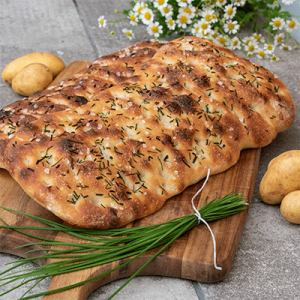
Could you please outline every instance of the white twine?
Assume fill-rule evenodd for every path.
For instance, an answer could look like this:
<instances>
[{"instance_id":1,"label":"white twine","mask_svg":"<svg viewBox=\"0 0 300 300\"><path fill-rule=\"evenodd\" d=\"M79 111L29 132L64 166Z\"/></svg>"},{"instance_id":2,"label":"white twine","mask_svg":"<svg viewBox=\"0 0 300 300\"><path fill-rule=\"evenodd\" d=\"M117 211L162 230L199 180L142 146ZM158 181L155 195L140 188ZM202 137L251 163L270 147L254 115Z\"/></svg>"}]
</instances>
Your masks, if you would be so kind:
<instances>
[{"instance_id":1,"label":"white twine","mask_svg":"<svg viewBox=\"0 0 300 300\"><path fill-rule=\"evenodd\" d=\"M211 234L213 240L214 250L214 267L218 270L222 270L222 268L217 266L216 261L216 243L214 235L210 227L206 221L202 218L200 213L199 210L197 210L194 204L194 200L199 194L203 189L207 182L210 174L210 169L208 169L207 175L205 180L202 186L196 193L193 197L191 201L193 208L198 219L198 224L202 221L207 227L209 230Z\"/></svg>"}]
</instances>

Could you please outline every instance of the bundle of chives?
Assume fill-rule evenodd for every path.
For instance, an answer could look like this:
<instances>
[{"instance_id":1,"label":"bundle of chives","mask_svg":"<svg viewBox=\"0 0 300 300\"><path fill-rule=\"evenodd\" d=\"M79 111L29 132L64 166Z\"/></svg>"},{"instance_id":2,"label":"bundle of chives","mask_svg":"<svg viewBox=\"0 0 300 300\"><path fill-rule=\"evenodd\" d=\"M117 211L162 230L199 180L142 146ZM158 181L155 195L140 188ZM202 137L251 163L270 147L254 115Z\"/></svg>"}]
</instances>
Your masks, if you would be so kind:
<instances>
[{"instance_id":1,"label":"bundle of chives","mask_svg":"<svg viewBox=\"0 0 300 300\"><path fill-rule=\"evenodd\" d=\"M108 298L111 299L152 261L178 238L198 224L198 217L194 214L178 218L164 223L140 227L125 228L106 230L91 230L87 229L73 228L51 221L13 210L1 207L3 209L24 215L47 225L49 227L11 226L7 224L1 219L5 225L1 225L0 228L13 229L21 233L40 240L40 241L23 245L21 247L40 245L50 247L45 249L31 250L32 251L41 251L45 250L47 254L43 254L30 258L25 258L20 261L12 262L13 266L0 274L0 288L17 281L21 281L19 284L1 294L0 297L30 282L34 282L31 288L23 295L21 299L31 299L49 294L55 293L70 289L100 278L109 274L123 267L153 248L164 245L112 295ZM77 271L109 263L123 258L130 258L126 262L111 270L87 280L83 281L64 287L28 296L25 295L39 283L48 277ZM219 199L217 197L208 203L205 202L199 211L201 218L207 222L214 221L236 214L247 208L247 201L243 199L242 195L231 193ZM75 237L87 241L83 243L67 242L47 239L24 232L25 229L34 230L48 230L61 231ZM41 266L35 267L20 271L15 270L29 262L33 262L40 259L59 259ZM53 246L69 246L67 250L54 249Z\"/></svg>"}]
</instances>

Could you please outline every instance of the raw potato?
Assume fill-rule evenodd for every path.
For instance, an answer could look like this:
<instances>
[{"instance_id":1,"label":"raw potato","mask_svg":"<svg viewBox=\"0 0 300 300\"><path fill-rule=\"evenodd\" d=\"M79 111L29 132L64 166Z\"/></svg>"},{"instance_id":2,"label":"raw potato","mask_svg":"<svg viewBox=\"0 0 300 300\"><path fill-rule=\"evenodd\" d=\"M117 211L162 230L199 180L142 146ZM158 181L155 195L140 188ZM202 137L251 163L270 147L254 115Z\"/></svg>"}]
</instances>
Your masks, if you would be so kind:
<instances>
[{"instance_id":1,"label":"raw potato","mask_svg":"<svg viewBox=\"0 0 300 300\"><path fill-rule=\"evenodd\" d=\"M53 80L53 76L49 68L42 64L38 63L34 63L29 65L24 68L13 78L12 83L12 87L14 91L24 96L28 96L40 90L44 90Z\"/></svg>"},{"instance_id":2,"label":"raw potato","mask_svg":"<svg viewBox=\"0 0 300 300\"><path fill-rule=\"evenodd\" d=\"M280 208L280 211L283 217L290 222L296 224L300 224L300 190L297 190L286 195L282 201Z\"/></svg>"},{"instance_id":3,"label":"raw potato","mask_svg":"<svg viewBox=\"0 0 300 300\"><path fill-rule=\"evenodd\" d=\"M284 153L271 160L268 166L268 169L262 180L260 184L259 191L260 196L263 201L268 204L279 204L287 194L296 190L300 190L300 150L292 150Z\"/></svg>"},{"instance_id":4,"label":"raw potato","mask_svg":"<svg viewBox=\"0 0 300 300\"><path fill-rule=\"evenodd\" d=\"M65 64L60 58L55 55L48 53L38 52L34 52L36 53L31 53L24 56L18 58L8 64L4 69L2 73L2 79L7 83L11 84L14 77L25 67L30 64L35 63L40 63L46 65L51 71L54 79L65 67Z\"/></svg>"}]
</instances>

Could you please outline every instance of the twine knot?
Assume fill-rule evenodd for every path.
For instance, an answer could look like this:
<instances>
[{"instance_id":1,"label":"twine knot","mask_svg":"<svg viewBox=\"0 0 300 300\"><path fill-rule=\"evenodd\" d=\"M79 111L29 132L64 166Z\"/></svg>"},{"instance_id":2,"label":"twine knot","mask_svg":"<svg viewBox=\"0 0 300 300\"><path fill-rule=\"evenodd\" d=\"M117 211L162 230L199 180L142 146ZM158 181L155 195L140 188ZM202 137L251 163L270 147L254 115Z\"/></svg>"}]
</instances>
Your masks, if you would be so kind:
<instances>
[{"instance_id":1,"label":"twine knot","mask_svg":"<svg viewBox=\"0 0 300 300\"><path fill-rule=\"evenodd\" d=\"M198 223L199 225L201 221L202 222L206 225L210 232L213 240L214 250L214 267L218 270L222 270L222 268L217 266L216 261L216 243L214 235L210 227L206 221L202 218L200 213L199 210L197 210L194 204L194 200L203 189L207 182L210 174L210 169L208 169L207 175L205 180L202 186L196 193L193 197L191 201L195 214L194 214L198 219Z\"/></svg>"}]
</instances>

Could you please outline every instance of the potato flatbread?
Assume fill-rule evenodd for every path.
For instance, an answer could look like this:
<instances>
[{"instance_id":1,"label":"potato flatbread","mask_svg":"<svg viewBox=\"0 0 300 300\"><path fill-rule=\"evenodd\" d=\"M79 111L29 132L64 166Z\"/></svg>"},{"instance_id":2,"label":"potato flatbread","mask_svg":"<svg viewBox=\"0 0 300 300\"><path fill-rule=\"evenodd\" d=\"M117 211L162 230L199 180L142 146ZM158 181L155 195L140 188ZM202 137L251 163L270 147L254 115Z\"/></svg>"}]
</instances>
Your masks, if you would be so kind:
<instances>
[{"instance_id":1,"label":"potato flatbread","mask_svg":"<svg viewBox=\"0 0 300 300\"><path fill-rule=\"evenodd\" d=\"M285 130L293 123L295 116L295 103L283 82L268 70L236 55L232 51L205 40L194 37L185 37L167 43L159 49L152 59L137 65L133 75L118 85L93 94L87 104L60 112L45 115L23 127L13 136L5 152L5 165L13 177L33 199L68 223L82 227L103 229L120 227L159 210L166 200L205 177L209 168L212 175L225 171L237 162L242 149L266 146L276 137L277 133Z\"/></svg>"}]
</instances>

